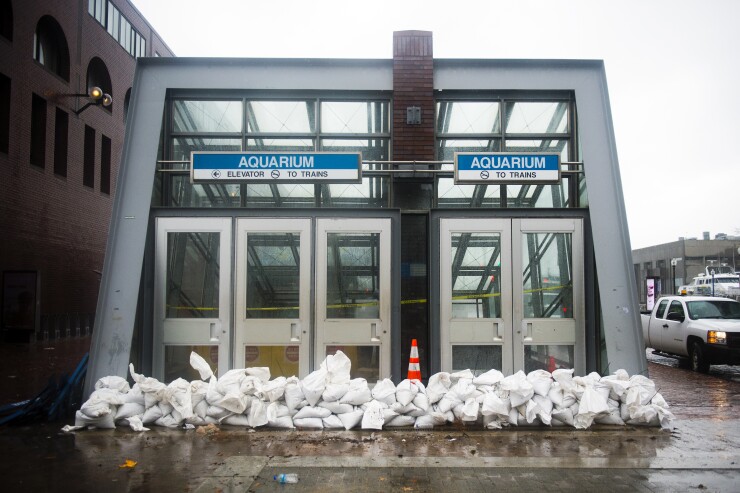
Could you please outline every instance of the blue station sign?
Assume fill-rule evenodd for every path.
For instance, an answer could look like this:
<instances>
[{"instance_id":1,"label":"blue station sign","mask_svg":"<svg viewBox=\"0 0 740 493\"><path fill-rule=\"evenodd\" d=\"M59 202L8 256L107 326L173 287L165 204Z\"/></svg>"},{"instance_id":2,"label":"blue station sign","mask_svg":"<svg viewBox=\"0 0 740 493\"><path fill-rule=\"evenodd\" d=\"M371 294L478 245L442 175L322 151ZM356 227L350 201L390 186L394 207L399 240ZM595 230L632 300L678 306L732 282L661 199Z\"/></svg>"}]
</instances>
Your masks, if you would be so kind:
<instances>
[{"instance_id":1,"label":"blue station sign","mask_svg":"<svg viewBox=\"0 0 740 493\"><path fill-rule=\"evenodd\" d=\"M559 183L561 178L560 171L560 156L556 153L511 153L459 152L454 155L454 180L456 184L536 184Z\"/></svg>"},{"instance_id":2,"label":"blue station sign","mask_svg":"<svg viewBox=\"0 0 740 493\"><path fill-rule=\"evenodd\" d=\"M319 183L361 183L361 153L328 153L318 152L296 153L252 152L217 152L197 151L191 153L191 182L263 183L286 182Z\"/></svg>"}]
</instances>

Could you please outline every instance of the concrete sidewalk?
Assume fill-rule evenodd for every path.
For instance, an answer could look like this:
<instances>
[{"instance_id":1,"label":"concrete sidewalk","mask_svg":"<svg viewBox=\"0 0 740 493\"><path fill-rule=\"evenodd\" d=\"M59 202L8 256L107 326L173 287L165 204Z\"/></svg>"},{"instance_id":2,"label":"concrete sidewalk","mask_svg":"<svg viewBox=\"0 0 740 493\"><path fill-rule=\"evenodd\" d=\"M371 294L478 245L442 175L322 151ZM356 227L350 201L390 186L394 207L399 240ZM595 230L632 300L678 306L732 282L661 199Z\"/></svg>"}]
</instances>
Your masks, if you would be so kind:
<instances>
[{"instance_id":1,"label":"concrete sidewalk","mask_svg":"<svg viewBox=\"0 0 740 493\"><path fill-rule=\"evenodd\" d=\"M575 491L737 491L740 480L740 420L740 384L682 370L650 364L651 375L678 417L672 432L651 428L597 426L586 431L567 428L513 428L488 432L477 427L450 427L428 431L401 430L367 431L287 431L225 427L211 432L158 429L139 434L124 428L63 434L59 430L64 423L0 429L1 472L7 491L214 491L431 491ZM294 471L299 477L299 484L281 485L272 479L275 474ZM127 458L138 462L134 468L120 468Z\"/></svg>"}]
</instances>

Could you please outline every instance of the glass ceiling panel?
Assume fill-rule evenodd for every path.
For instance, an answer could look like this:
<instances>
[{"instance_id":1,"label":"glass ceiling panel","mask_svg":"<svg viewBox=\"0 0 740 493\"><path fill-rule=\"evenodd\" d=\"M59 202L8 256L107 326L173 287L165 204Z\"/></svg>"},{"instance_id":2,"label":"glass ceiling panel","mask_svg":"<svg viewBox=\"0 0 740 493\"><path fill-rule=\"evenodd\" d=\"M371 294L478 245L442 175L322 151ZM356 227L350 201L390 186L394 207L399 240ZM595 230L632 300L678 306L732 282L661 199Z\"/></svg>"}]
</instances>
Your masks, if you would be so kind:
<instances>
[{"instance_id":1,"label":"glass ceiling panel","mask_svg":"<svg viewBox=\"0 0 740 493\"><path fill-rule=\"evenodd\" d=\"M506 133L565 133L568 129L568 102L508 102L506 109L506 124L505 129Z\"/></svg>"},{"instance_id":2,"label":"glass ceiling panel","mask_svg":"<svg viewBox=\"0 0 740 493\"><path fill-rule=\"evenodd\" d=\"M213 132L242 132L242 101L183 101L179 100L174 102L173 109L173 132L192 132L196 133Z\"/></svg>"},{"instance_id":3,"label":"glass ceiling panel","mask_svg":"<svg viewBox=\"0 0 740 493\"><path fill-rule=\"evenodd\" d=\"M247 106L247 131L251 133L315 133L315 103L311 101L248 101Z\"/></svg>"},{"instance_id":4,"label":"glass ceiling panel","mask_svg":"<svg viewBox=\"0 0 740 493\"><path fill-rule=\"evenodd\" d=\"M389 139L323 139L321 142L321 150L325 152L361 152L363 160L388 160Z\"/></svg>"},{"instance_id":5,"label":"glass ceiling panel","mask_svg":"<svg viewBox=\"0 0 740 493\"><path fill-rule=\"evenodd\" d=\"M518 140L510 139L506 141L505 151L536 153L560 153L561 162L569 162L568 144L568 140L556 139L534 140Z\"/></svg>"},{"instance_id":6,"label":"glass ceiling panel","mask_svg":"<svg viewBox=\"0 0 740 493\"><path fill-rule=\"evenodd\" d=\"M279 152L313 152L315 148L314 140L309 138L308 139L274 138L263 138L259 139L247 139L247 150L252 151Z\"/></svg>"},{"instance_id":7,"label":"glass ceiling panel","mask_svg":"<svg viewBox=\"0 0 740 493\"><path fill-rule=\"evenodd\" d=\"M441 134L448 133L501 133L499 114L499 102L464 101L456 102L443 101L437 103L437 132Z\"/></svg>"},{"instance_id":8,"label":"glass ceiling panel","mask_svg":"<svg viewBox=\"0 0 740 493\"><path fill-rule=\"evenodd\" d=\"M388 102L380 102L374 101L366 102L349 102L325 101L321 104L321 131L327 133L373 134L389 132Z\"/></svg>"},{"instance_id":9,"label":"glass ceiling panel","mask_svg":"<svg viewBox=\"0 0 740 493\"><path fill-rule=\"evenodd\" d=\"M437 152L439 160L453 160L455 152L496 152L500 151L501 142L500 139L492 139L488 140L478 139L444 139L438 141L438 145Z\"/></svg>"},{"instance_id":10,"label":"glass ceiling panel","mask_svg":"<svg viewBox=\"0 0 740 493\"><path fill-rule=\"evenodd\" d=\"M241 139L200 137L179 137L172 140L172 151L171 160L188 161L191 159L191 151L223 151L228 152L241 150ZM190 169L188 165L185 169Z\"/></svg>"}]
</instances>

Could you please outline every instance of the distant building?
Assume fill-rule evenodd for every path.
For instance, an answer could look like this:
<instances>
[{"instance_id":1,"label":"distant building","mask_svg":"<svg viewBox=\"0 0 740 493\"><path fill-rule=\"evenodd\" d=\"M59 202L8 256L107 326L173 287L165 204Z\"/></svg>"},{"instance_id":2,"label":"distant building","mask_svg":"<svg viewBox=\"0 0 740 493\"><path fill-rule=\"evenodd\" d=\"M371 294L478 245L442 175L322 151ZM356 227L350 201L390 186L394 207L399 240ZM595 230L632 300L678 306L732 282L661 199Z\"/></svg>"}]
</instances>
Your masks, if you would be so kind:
<instances>
[{"instance_id":1,"label":"distant building","mask_svg":"<svg viewBox=\"0 0 740 493\"><path fill-rule=\"evenodd\" d=\"M134 6L126 0L83 0L60 2L37 0L0 0L0 239L0 270L3 274L2 305L2 339L7 340L26 340L45 323L60 319L91 325L96 304L127 116L137 58L151 56L172 57L173 53ZM94 99L87 96L94 86L102 90Z\"/></svg>"},{"instance_id":2,"label":"distant building","mask_svg":"<svg viewBox=\"0 0 740 493\"><path fill-rule=\"evenodd\" d=\"M730 236L724 233L715 234L715 239L708 239L709 233L705 232L702 239L680 237L677 241L634 250L632 252L633 265L637 286L638 298L641 304L646 302L646 279L650 277L660 281L656 285L656 295L675 294L679 286L690 283L695 276L705 272L705 266L726 264L736 271L740 268L740 237ZM675 266L672 266L672 259L676 259Z\"/></svg>"}]
</instances>

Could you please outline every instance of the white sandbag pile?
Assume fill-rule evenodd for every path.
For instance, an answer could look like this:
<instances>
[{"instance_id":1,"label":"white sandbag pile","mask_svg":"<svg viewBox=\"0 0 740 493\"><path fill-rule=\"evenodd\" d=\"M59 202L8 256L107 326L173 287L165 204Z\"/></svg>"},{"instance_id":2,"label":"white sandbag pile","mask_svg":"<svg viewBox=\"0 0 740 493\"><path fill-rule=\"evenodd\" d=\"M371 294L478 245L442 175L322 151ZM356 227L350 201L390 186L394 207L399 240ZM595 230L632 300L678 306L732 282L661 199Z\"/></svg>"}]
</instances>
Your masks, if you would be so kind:
<instances>
[{"instance_id":1,"label":"white sandbag pile","mask_svg":"<svg viewBox=\"0 0 740 493\"><path fill-rule=\"evenodd\" d=\"M371 389L364 378L350 379L351 362L344 353L338 350L335 355L328 356L318 369L303 379L279 377L271 380L268 367L231 370L217 379L204 359L195 353L190 356L191 365L199 372L201 379L190 382L179 378L168 385L136 373L130 365L133 387L122 377L104 377L97 382L93 393L76 414L75 426L64 427L66 431L88 427L109 428L127 425L138 432L148 430L145 425L191 428L198 425L223 424L255 428L259 427L313 429L380 429L392 427L411 427L427 429L455 422L472 425L480 424L488 429L500 429L506 426L569 426L584 430L594 424L659 426L670 430L673 417L667 404L650 379L639 375L630 377L623 369L603 378L596 373L573 377L573 370L519 372L507 377L495 369L476 376L469 370L452 373L442 372L431 376L427 387L415 380L404 380L396 385L389 379L378 381Z\"/></svg>"}]
</instances>

